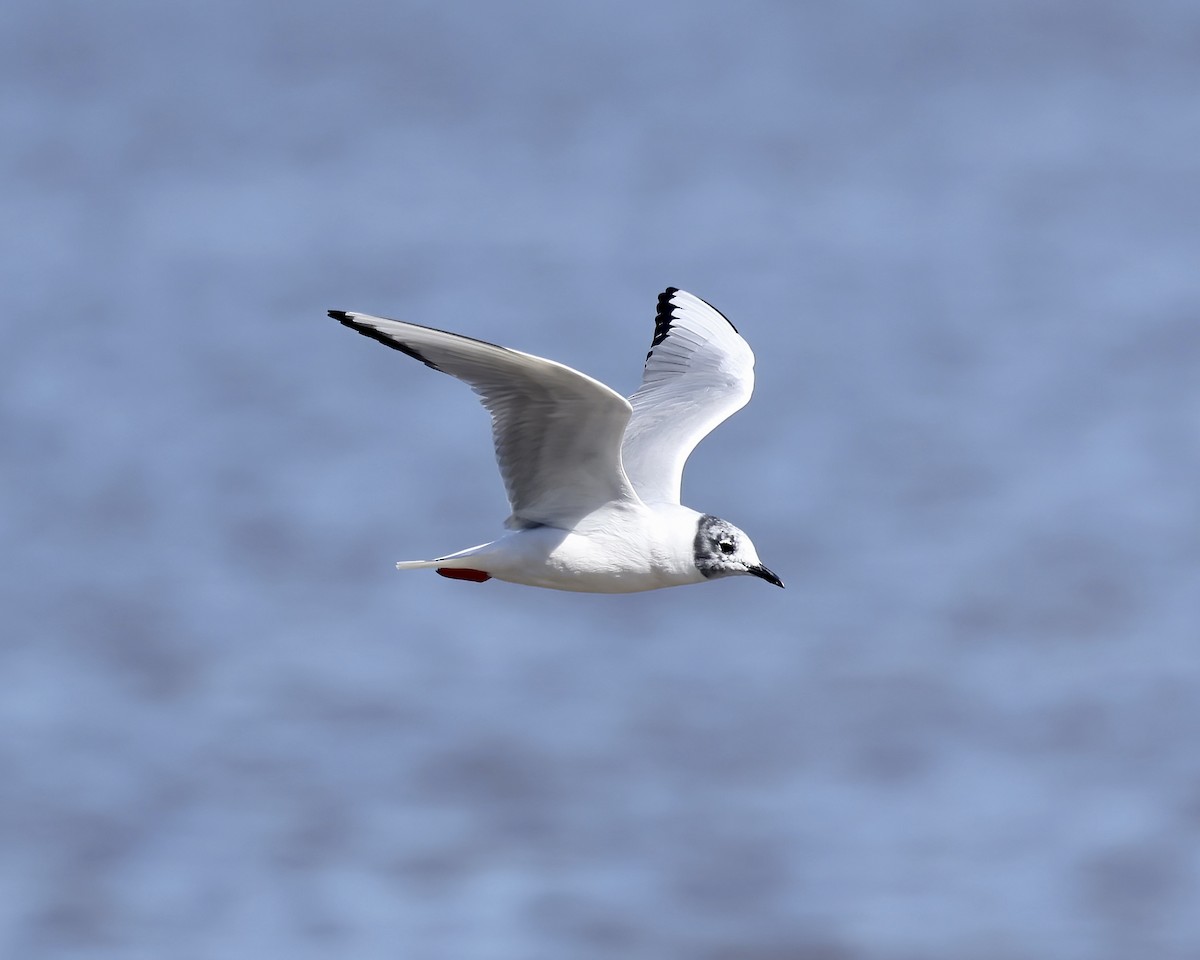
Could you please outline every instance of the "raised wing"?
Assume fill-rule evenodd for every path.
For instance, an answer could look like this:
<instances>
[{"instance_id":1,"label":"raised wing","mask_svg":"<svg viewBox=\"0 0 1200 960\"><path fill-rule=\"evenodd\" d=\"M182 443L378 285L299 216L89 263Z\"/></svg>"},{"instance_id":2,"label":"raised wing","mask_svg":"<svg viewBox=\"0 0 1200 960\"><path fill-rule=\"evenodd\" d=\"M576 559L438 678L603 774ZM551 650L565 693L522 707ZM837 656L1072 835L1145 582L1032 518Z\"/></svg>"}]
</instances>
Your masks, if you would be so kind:
<instances>
[{"instance_id":1,"label":"raised wing","mask_svg":"<svg viewBox=\"0 0 1200 960\"><path fill-rule=\"evenodd\" d=\"M748 402L753 389L753 353L731 323L708 302L676 288L669 288L659 295L655 329L640 388L629 398L634 412L626 430L622 453L625 472L643 501L679 503L684 465L692 450L709 432Z\"/></svg>"},{"instance_id":2,"label":"raised wing","mask_svg":"<svg viewBox=\"0 0 1200 960\"><path fill-rule=\"evenodd\" d=\"M598 507L613 500L638 500L621 466L621 441L632 410L628 401L607 386L565 365L468 337L408 323L357 313L329 310L329 315L344 325L471 385L491 414L496 455L512 511L505 525L516 528L540 525L567 526Z\"/></svg>"}]
</instances>

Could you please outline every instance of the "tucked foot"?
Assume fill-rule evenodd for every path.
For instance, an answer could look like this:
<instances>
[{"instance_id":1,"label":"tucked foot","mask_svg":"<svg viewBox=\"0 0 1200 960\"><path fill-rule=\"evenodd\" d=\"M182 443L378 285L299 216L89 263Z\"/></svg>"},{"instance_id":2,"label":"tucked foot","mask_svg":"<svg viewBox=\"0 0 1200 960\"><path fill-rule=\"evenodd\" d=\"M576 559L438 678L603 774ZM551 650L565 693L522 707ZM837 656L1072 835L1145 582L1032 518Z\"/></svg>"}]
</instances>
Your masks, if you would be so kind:
<instances>
[{"instance_id":1,"label":"tucked foot","mask_svg":"<svg viewBox=\"0 0 1200 960\"><path fill-rule=\"evenodd\" d=\"M435 570L440 575L452 579L463 580L472 582L481 583L491 579L491 575L481 570L466 568L456 568L440 567Z\"/></svg>"}]
</instances>

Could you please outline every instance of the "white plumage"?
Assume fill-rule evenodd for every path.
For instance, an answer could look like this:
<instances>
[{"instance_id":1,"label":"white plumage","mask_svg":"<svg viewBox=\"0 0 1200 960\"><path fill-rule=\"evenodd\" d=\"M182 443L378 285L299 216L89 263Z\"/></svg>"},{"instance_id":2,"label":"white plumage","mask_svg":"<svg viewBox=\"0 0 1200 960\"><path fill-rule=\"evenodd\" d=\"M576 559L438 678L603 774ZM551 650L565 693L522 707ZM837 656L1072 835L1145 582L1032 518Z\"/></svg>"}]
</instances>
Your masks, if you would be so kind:
<instances>
[{"instance_id":1,"label":"white plumage","mask_svg":"<svg viewBox=\"0 0 1200 960\"><path fill-rule=\"evenodd\" d=\"M629 592L690 583L746 572L782 586L778 578L760 563L750 539L729 523L680 505L681 472L691 451L706 434L747 403L753 388L753 353L730 322L706 301L670 287L659 298L655 330L641 385L629 400L598 381L560 363L460 335L418 325L351 312L329 311L341 323L471 385L491 414L496 455L511 507L508 536L434 560L398 562L399 569L433 567L445 576L480 581L491 577L529 585L594 592Z\"/></svg>"}]
</instances>

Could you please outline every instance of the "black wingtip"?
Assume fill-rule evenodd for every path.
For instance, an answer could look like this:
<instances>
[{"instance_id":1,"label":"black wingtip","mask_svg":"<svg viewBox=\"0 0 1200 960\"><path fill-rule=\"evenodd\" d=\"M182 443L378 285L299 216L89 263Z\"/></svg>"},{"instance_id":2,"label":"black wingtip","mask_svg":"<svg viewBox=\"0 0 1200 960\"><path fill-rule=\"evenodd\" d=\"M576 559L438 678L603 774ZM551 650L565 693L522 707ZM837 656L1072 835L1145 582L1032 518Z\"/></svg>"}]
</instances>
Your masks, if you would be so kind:
<instances>
[{"instance_id":1,"label":"black wingtip","mask_svg":"<svg viewBox=\"0 0 1200 960\"><path fill-rule=\"evenodd\" d=\"M679 288L673 287L668 287L659 296L655 333L652 343L652 348L665 339L670 330L673 306L671 302L675 294L680 292ZM722 311L717 308L710 302L693 294L688 294L705 304L726 321L736 334L737 328Z\"/></svg>"},{"instance_id":2,"label":"black wingtip","mask_svg":"<svg viewBox=\"0 0 1200 960\"><path fill-rule=\"evenodd\" d=\"M391 337L370 325L358 322L346 311L336 310L327 310L328 316L339 321L343 325L388 347L419 361L429 367L440 372L440 368L415 348Z\"/></svg>"},{"instance_id":3,"label":"black wingtip","mask_svg":"<svg viewBox=\"0 0 1200 960\"><path fill-rule=\"evenodd\" d=\"M658 297L655 321L655 327L650 350L652 352L653 348L665 340L670 331L673 318L672 314L673 308L671 301L673 297L679 290L675 287L668 287Z\"/></svg>"}]
</instances>

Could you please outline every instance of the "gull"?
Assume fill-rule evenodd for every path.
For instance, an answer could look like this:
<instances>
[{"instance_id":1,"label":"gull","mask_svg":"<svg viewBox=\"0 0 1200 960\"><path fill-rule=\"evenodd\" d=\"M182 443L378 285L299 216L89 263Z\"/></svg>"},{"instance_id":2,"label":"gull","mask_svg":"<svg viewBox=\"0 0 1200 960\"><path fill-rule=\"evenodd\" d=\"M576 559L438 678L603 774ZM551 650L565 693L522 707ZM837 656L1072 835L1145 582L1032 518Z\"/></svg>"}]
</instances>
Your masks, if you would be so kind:
<instances>
[{"instance_id":1,"label":"gull","mask_svg":"<svg viewBox=\"0 0 1200 960\"><path fill-rule=\"evenodd\" d=\"M734 575L751 575L783 588L782 580L761 562L749 537L729 521L681 505L682 472L692 450L710 431L748 403L753 387L753 353L731 322L710 303L672 286L659 295L653 336L639 389L627 399L603 383L560 363L451 332L360 313L330 310L328 315L347 327L470 385L491 415L495 453L512 512L504 524L511 532L495 540L430 560L400 561L398 570L432 568L445 577L479 583L492 578L528 586L596 593L627 593L697 583Z\"/></svg>"}]
</instances>

